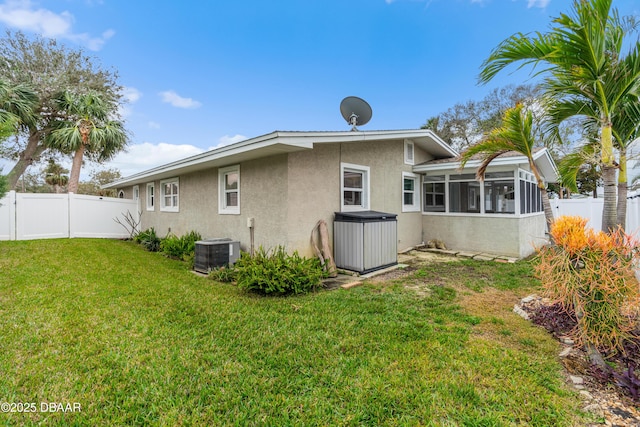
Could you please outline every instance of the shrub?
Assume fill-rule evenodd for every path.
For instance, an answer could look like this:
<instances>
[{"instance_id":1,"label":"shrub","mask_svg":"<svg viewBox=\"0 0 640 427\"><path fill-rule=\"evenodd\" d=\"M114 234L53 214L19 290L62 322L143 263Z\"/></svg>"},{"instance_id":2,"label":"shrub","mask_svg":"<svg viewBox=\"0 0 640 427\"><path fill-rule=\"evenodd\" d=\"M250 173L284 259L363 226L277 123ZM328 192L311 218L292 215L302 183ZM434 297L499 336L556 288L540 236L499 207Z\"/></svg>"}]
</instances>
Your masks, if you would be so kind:
<instances>
[{"instance_id":1,"label":"shrub","mask_svg":"<svg viewBox=\"0 0 640 427\"><path fill-rule=\"evenodd\" d=\"M195 250L195 242L202 239L201 235L194 231L192 231L180 237L173 235L168 235L162 242L160 246L161 251L168 257L185 261L193 261Z\"/></svg>"},{"instance_id":2,"label":"shrub","mask_svg":"<svg viewBox=\"0 0 640 427\"><path fill-rule=\"evenodd\" d=\"M142 246L149 251L156 252L160 250L161 240L156 234L155 229L152 227L140 232L134 237L134 241Z\"/></svg>"},{"instance_id":3,"label":"shrub","mask_svg":"<svg viewBox=\"0 0 640 427\"><path fill-rule=\"evenodd\" d=\"M236 270L232 267L226 267L222 267L216 268L209 272L209 278L216 281L226 283L230 283L236 280Z\"/></svg>"},{"instance_id":4,"label":"shrub","mask_svg":"<svg viewBox=\"0 0 640 427\"><path fill-rule=\"evenodd\" d=\"M260 292L266 294L298 294L305 293L317 287L325 276L322 265L318 259L314 258L309 259L299 256L296 250L292 255L288 255L283 246L278 246L274 250L265 251L261 246L253 257L243 252L240 259L235 263L234 268L238 286L243 289Z\"/></svg>"},{"instance_id":5,"label":"shrub","mask_svg":"<svg viewBox=\"0 0 640 427\"><path fill-rule=\"evenodd\" d=\"M621 228L608 234L586 229L587 220L579 217L559 217L551 228L551 236L556 245L545 247L539 251L536 270L548 297L560 302L564 309L572 311L579 323L572 333L577 342L586 345L592 345L607 352L613 351L622 352L624 341L630 337L635 325L635 316L632 311L640 300L640 288L634 274L635 262L637 258L637 244Z\"/></svg>"}]
</instances>

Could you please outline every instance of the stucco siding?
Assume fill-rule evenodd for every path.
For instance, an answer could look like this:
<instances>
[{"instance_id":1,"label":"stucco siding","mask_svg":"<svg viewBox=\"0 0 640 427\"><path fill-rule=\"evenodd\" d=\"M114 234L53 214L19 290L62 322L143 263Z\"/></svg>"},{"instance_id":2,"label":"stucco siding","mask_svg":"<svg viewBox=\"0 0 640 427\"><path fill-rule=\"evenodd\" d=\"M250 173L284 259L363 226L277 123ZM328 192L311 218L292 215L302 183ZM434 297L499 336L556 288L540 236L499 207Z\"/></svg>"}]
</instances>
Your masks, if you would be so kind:
<instances>
[{"instance_id":1,"label":"stucco siding","mask_svg":"<svg viewBox=\"0 0 640 427\"><path fill-rule=\"evenodd\" d=\"M434 239L441 239L449 249L469 251L478 251L521 258L529 255L535 252L535 245L540 245L544 238L545 232L544 214L523 217L506 216L436 215L423 215L423 237L425 242Z\"/></svg>"},{"instance_id":2,"label":"stucco siding","mask_svg":"<svg viewBox=\"0 0 640 427\"><path fill-rule=\"evenodd\" d=\"M219 215L218 210L218 168L179 176L179 212L165 212L160 210L161 189L159 181L154 181L156 198L154 211L146 211L146 185L140 185L140 191L142 218L142 230L153 226L160 237L170 232L179 236L193 230L198 231L204 238L227 237L240 241L243 250L250 250L250 232L247 226L247 218L255 218L254 239L256 249L260 244L267 248L287 244L286 232L287 214L286 206L287 188L287 155L281 155L247 162L240 164L240 214ZM131 186L124 190L131 193Z\"/></svg>"},{"instance_id":3,"label":"stucco siding","mask_svg":"<svg viewBox=\"0 0 640 427\"><path fill-rule=\"evenodd\" d=\"M421 243L423 220L421 212L402 212L402 200L403 172L412 172L412 165L404 164L404 140L316 144L313 149L278 155L240 163L240 214L218 214L218 168L179 176L179 212L164 212L160 210L161 194L160 180L154 180L156 198L154 211L146 211L146 183L139 185L143 229L154 227L161 237L169 232L180 235L192 230L200 232L204 238L227 237L240 241L243 250L250 249L250 231L247 225L248 218L254 218L254 236L256 248L261 245L267 249L283 244L289 251L298 250L302 256L314 256L309 240L312 229L321 218L327 222L332 246L334 213L341 210L341 162L370 167L370 209L398 215L398 236L397 249L401 251ZM416 145L415 159L421 161L432 157ZM416 193L421 196L420 181L418 177ZM125 187L126 194L131 194L131 187Z\"/></svg>"},{"instance_id":4,"label":"stucco siding","mask_svg":"<svg viewBox=\"0 0 640 427\"><path fill-rule=\"evenodd\" d=\"M240 215L218 215L222 229L229 235L222 236L239 240L243 249L248 250L250 246L250 230L247 226L247 218L254 218L254 243L256 250L260 245L267 249L280 245L287 246L288 219L287 206L287 192L288 185L287 154L241 163L240 166L240 194L241 200Z\"/></svg>"},{"instance_id":5,"label":"stucco siding","mask_svg":"<svg viewBox=\"0 0 640 427\"><path fill-rule=\"evenodd\" d=\"M333 222L334 212L340 211L340 144L317 145L313 150L293 153L289 154L288 165L288 198L287 202L288 232L288 238L287 249L296 250L303 256L309 257L314 256L310 242L311 232L318 221L322 219L327 223L330 239L333 243Z\"/></svg>"},{"instance_id":6,"label":"stucco siding","mask_svg":"<svg viewBox=\"0 0 640 427\"><path fill-rule=\"evenodd\" d=\"M342 161L369 166L371 174L371 209L373 210L396 214L398 219L398 252L421 243L422 216L420 212L402 212L403 184L403 177L402 172L412 172L412 165L404 164L404 140L373 142L365 144L343 144L342 155ZM416 147L415 152L416 159L421 159L427 157L423 151ZM418 195L421 192L418 178Z\"/></svg>"}]
</instances>

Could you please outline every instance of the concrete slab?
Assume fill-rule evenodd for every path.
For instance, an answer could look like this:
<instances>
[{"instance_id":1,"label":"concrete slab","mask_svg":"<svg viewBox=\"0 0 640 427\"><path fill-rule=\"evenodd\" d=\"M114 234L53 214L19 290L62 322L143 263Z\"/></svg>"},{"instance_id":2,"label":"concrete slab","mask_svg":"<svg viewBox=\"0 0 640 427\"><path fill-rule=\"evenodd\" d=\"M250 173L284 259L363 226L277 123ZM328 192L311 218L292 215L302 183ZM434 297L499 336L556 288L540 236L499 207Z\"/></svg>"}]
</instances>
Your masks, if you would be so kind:
<instances>
[{"instance_id":1,"label":"concrete slab","mask_svg":"<svg viewBox=\"0 0 640 427\"><path fill-rule=\"evenodd\" d=\"M485 261L493 261L495 258L495 256L489 256L480 254L473 257L474 260Z\"/></svg>"},{"instance_id":2,"label":"concrete slab","mask_svg":"<svg viewBox=\"0 0 640 427\"><path fill-rule=\"evenodd\" d=\"M353 282L357 280L354 276L342 274L338 274L338 276L334 278L327 278L322 281L322 287L327 290L333 290L342 287L342 285L347 284Z\"/></svg>"},{"instance_id":3,"label":"concrete slab","mask_svg":"<svg viewBox=\"0 0 640 427\"><path fill-rule=\"evenodd\" d=\"M421 251L439 254L455 256L460 251L451 250L447 250L432 248L427 248L425 249L421 249Z\"/></svg>"},{"instance_id":4,"label":"concrete slab","mask_svg":"<svg viewBox=\"0 0 640 427\"><path fill-rule=\"evenodd\" d=\"M404 268L408 267L408 265L399 263L393 266L388 267L383 269L374 271L360 276L361 278L365 279L377 276L400 268Z\"/></svg>"},{"instance_id":5,"label":"concrete slab","mask_svg":"<svg viewBox=\"0 0 640 427\"><path fill-rule=\"evenodd\" d=\"M470 252L460 251L462 252L458 252L457 256L463 258L474 258L474 257L479 255L479 253L477 252Z\"/></svg>"},{"instance_id":6,"label":"concrete slab","mask_svg":"<svg viewBox=\"0 0 640 427\"><path fill-rule=\"evenodd\" d=\"M509 263L514 263L518 261L518 258L500 256L494 259L494 261L498 262Z\"/></svg>"}]
</instances>

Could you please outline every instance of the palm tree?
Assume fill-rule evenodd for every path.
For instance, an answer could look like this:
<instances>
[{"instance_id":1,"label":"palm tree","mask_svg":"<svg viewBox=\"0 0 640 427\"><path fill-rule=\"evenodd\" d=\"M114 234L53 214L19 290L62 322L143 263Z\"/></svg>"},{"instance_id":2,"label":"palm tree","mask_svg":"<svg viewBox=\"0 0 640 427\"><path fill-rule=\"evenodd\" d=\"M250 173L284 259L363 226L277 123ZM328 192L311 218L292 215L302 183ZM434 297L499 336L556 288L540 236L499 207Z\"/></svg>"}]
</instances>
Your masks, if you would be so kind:
<instances>
[{"instance_id":1,"label":"palm tree","mask_svg":"<svg viewBox=\"0 0 640 427\"><path fill-rule=\"evenodd\" d=\"M621 106L619 113L613 118L612 129L616 147L619 152L619 158L617 215L617 222L624 230L626 226L627 198L628 187L627 164L627 150L632 143L640 137L640 103L636 100L633 102L628 102Z\"/></svg>"},{"instance_id":2,"label":"palm tree","mask_svg":"<svg viewBox=\"0 0 640 427\"><path fill-rule=\"evenodd\" d=\"M52 159L49 159L48 166L44 169L45 175L45 182L49 185L53 186L55 193L60 193L61 188L66 186L70 178L66 175L69 171L61 165L57 163Z\"/></svg>"},{"instance_id":3,"label":"palm tree","mask_svg":"<svg viewBox=\"0 0 640 427\"><path fill-rule=\"evenodd\" d=\"M611 125L614 146L618 152L617 205L616 209L617 217L616 224L624 229L626 225L627 195L627 149L640 135L640 102L634 96L628 96L625 102L619 104L617 113L612 116ZM575 190L577 173L584 163L599 164L596 154L600 154L601 146L590 138L590 142L588 142L573 153L569 154L560 163L559 168L565 184L571 189ZM586 135L597 135L599 128L597 109L592 103L581 103L581 115L585 115L584 126ZM557 103L549 110L555 122L562 121L563 117L568 117L576 110L577 106L564 103Z\"/></svg>"},{"instance_id":4,"label":"palm tree","mask_svg":"<svg viewBox=\"0 0 640 427\"><path fill-rule=\"evenodd\" d=\"M515 107L505 111L502 126L495 129L485 136L483 140L469 147L461 156L461 168L474 156L480 155L482 160L477 172L477 179L483 182L486 169L493 160L505 153L515 151L525 156L528 160L531 171L535 177L542 196L543 207L547 224L551 226L554 219L545 183L540 171L534 160L534 149L536 140L532 112L520 104Z\"/></svg>"},{"instance_id":5,"label":"palm tree","mask_svg":"<svg viewBox=\"0 0 640 427\"><path fill-rule=\"evenodd\" d=\"M27 86L23 84L18 84L14 85L0 77L0 123L4 124L8 123L20 125L25 124L32 124L35 120L35 116L34 112L38 100L36 94Z\"/></svg>"},{"instance_id":6,"label":"palm tree","mask_svg":"<svg viewBox=\"0 0 640 427\"><path fill-rule=\"evenodd\" d=\"M616 168L613 151L612 121L620 106L636 96L640 89L640 42L632 43L628 54L624 55L622 50L627 32L616 10L612 8L612 0L573 0L572 15L562 14L553 21L554 25L549 33L530 36L518 33L503 41L483 63L479 79L483 83L487 83L499 72L509 65L518 62L523 66L528 65L547 67L535 73L547 75L542 85L546 93L557 100L567 101L576 107L575 115L583 114L582 105L591 103L596 107L600 130L600 146L603 180L605 189L603 219L603 230L613 229L617 223L615 178Z\"/></svg>"},{"instance_id":7,"label":"palm tree","mask_svg":"<svg viewBox=\"0 0 640 427\"><path fill-rule=\"evenodd\" d=\"M63 92L55 99L61 111L65 111L68 118L54 122L53 129L45 138L47 146L56 148L66 153L73 153L73 161L69 180L68 191L76 193L78 189L79 178L85 152L100 161L106 161L125 148L128 141L128 136L122 122L110 119L109 114L114 109L97 93L76 94L69 92Z\"/></svg>"}]
</instances>

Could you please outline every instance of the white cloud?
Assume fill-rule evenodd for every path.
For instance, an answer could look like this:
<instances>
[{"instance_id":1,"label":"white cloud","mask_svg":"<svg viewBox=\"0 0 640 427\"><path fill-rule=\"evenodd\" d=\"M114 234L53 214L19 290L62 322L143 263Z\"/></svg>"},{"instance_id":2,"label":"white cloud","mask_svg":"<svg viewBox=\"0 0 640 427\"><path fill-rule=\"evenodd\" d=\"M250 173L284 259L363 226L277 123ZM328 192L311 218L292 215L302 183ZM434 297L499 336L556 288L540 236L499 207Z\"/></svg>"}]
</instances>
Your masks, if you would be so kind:
<instances>
[{"instance_id":1,"label":"white cloud","mask_svg":"<svg viewBox=\"0 0 640 427\"><path fill-rule=\"evenodd\" d=\"M123 102L119 104L118 112L120 117L126 118L132 115L133 109L130 104L137 102L141 98L142 94L137 88L124 86L121 92Z\"/></svg>"},{"instance_id":2,"label":"white cloud","mask_svg":"<svg viewBox=\"0 0 640 427\"><path fill-rule=\"evenodd\" d=\"M134 144L129 146L127 152L121 152L111 161L105 166L119 169L121 173L125 177L151 168L159 166L197 154L201 153L205 150L188 144L174 144L162 143L154 144L147 142L139 144Z\"/></svg>"},{"instance_id":3,"label":"white cloud","mask_svg":"<svg viewBox=\"0 0 640 427\"><path fill-rule=\"evenodd\" d=\"M550 3L550 0L528 0L528 8L536 7L545 9L544 8Z\"/></svg>"},{"instance_id":4,"label":"white cloud","mask_svg":"<svg viewBox=\"0 0 640 427\"><path fill-rule=\"evenodd\" d=\"M218 148L248 139L245 136L237 134L233 136L225 135L219 139L219 144L206 150L189 144L177 144L161 143L155 144L147 142L139 144L134 144L129 146L127 152L121 152L111 161L104 167L117 168L124 177L194 155L199 154L205 151ZM156 122L149 122L150 125Z\"/></svg>"},{"instance_id":5,"label":"white cloud","mask_svg":"<svg viewBox=\"0 0 640 427\"><path fill-rule=\"evenodd\" d=\"M43 37L52 38L66 39L85 46L89 49L96 51L101 49L107 40L111 38L116 33L110 29L102 33L101 37L92 37L87 33L75 33L71 30L76 18L68 11L57 13L47 9L39 8L29 0L8 0L0 4L0 23L3 23L12 28L41 34Z\"/></svg>"},{"instance_id":6,"label":"white cloud","mask_svg":"<svg viewBox=\"0 0 640 427\"><path fill-rule=\"evenodd\" d=\"M178 108L191 109L199 108L203 104L191 98L185 98L177 94L175 91L170 90L168 91L160 92L159 94L161 97L163 102L168 103L173 106Z\"/></svg>"},{"instance_id":7,"label":"white cloud","mask_svg":"<svg viewBox=\"0 0 640 427\"><path fill-rule=\"evenodd\" d=\"M248 139L247 138L247 137L243 135L237 134L233 136L225 135L220 138L219 139L219 145L216 147L220 147L228 145Z\"/></svg>"},{"instance_id":8,"label":"white cloud","mask_svg":"<svg viewBox=\"0 0 640 427\"><path fill-rule=\"evenodd\" d=\"M133 87L125 86L124 86L121 93L126 102L133 103L137 102L142 96L142 93L137 89Z\"/></svg>"},{"instance_id":9,"label":"white cloud","mask_svg":"<svg viewBox=\"0 0 640 427\"><path fill-rule=\"evenodd\" d=\"M161 127L162 126L158 123L154 121L149 121L147 124L149 128L154 129L160 129Z\"/></svg>"}]
</instances>

